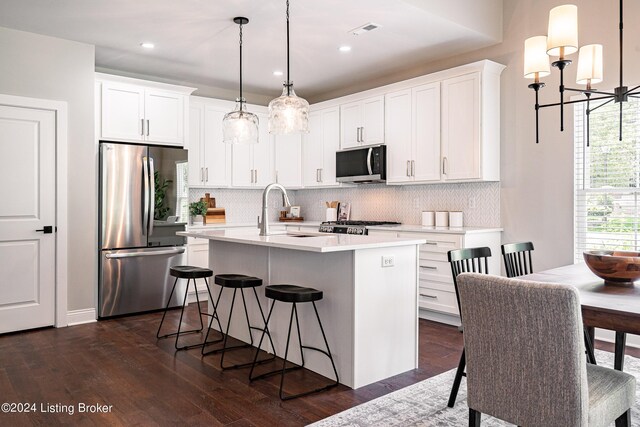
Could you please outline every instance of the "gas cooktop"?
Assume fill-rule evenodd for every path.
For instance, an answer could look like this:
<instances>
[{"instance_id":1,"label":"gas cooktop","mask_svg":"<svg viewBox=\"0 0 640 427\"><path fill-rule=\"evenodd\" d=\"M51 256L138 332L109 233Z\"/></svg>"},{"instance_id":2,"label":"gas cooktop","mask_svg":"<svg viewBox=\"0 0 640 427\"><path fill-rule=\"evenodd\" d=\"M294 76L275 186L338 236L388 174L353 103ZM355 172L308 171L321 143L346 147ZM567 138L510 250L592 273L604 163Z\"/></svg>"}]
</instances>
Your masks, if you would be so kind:
<instances>
[{"instance_id":1,"label":"gas cooktop","mask_svg":"<svg viewBox=\"0 0 640 427\"><path fill-rule=\"evenodd\" d=\"M319 230L320 232L329 233L347 234L364 235L368 234L367 226L387 226L400 225L400 222L382 221L353 221L326 221L321 223Z\"/></svg>"}]
</instances>

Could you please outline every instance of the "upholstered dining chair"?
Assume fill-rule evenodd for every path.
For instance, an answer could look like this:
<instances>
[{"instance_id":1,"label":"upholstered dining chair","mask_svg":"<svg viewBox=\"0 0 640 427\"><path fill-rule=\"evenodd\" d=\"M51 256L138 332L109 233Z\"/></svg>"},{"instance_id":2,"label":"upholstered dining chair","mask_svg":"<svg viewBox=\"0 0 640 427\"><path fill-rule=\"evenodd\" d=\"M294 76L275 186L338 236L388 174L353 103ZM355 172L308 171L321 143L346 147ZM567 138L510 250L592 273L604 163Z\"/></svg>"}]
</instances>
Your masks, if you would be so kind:
<instances>
[{"instance_id":1,"label":"upholstered dining chair","mask_svg":"<svg viewBox=\"0 0 640 427\"><path fill-rule=\"evenodd\" d=\"M453 280L458 306L460 308L456 279L459 274L465 272L472 272L488 274L488 258L491 257L491 251L489 247L477 247L475 248L467 248L448 251L448 260L451 267ZM448 402L449 407L454 407L461 381L463 376L465 376L465 350L463 348L450 394Z\"/></svg>"},{"instance_id":2,"label":"upholstered dining chair","mask_svg":"<svg viewBox=\"0 0 640 427\"><path fill-rule=\"evenodd\" d=\"M583 325L578 291L570 285L543 283L478 274L462 274L457 277L467 361L467 383L470 426L480 426L481 413L521 426L609 426L614 420L617 427L630 426L630 409L635 401L636 379L627 373L586 363L583 353Z\"/></svg>"},{"instance_id":3,"label":"upholstered dining chair","mask_svg":"<svg viewBox=\"0 0 640 427\"><path fill-rule=\"evenodd\" d=\"M507 277L512 278L534 273L531 252L535 249L532 242L507 243L500 246L504 262L505 270ZM593 344L592 335L584 328L584 333L585 349L589 363L597 364Z\"/></svg>"}]
</instances>

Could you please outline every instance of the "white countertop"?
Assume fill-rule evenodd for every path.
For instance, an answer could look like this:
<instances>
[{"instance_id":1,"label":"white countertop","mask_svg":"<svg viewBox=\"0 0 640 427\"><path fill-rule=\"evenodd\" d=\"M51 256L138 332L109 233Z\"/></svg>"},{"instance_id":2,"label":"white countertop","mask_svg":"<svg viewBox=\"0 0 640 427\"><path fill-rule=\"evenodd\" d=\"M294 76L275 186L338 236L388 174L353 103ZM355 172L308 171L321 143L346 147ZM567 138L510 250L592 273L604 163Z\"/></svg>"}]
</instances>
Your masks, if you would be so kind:
<instances>
[{"instance_id":1,"label":"white countertop","mask_svg":"<svg viewBox=\"0 0 640 427\"><path fill-rule=\"evenodd\" d=\"M243 228L241 229L195 230L177 233L178 235L220 241L270 247L324 253L386 247L416 245L425 244L427 240L418 238L401 238L389 236L367 236L319 233L291 232L287 233L283 232L276 232L268 236L260 236L257 228ZM294 237L297 235L303 235L312 237Z\"/></svg>"},{"instance_id":2,"label":"white countertop","mask_svg":"<svg viewBox=\"0 0 640 427\"><path fill-rule=\"evenodd\" d=\"M426 227L421 225L401 224L402 225L382 226L368 226L367 228L373 230L400 232L434 233L455 234L480 233L503 231L501 227L461 227L457 228L451 227L438 227L432 226ZM216 224L196 225L187 225L187 231L235 228L257 227L256 223L214 223ZM270 223L270 227L287 226L320 227L321 221L285 222L281 222L275 221Z\"/></svg>"}]
</instances>

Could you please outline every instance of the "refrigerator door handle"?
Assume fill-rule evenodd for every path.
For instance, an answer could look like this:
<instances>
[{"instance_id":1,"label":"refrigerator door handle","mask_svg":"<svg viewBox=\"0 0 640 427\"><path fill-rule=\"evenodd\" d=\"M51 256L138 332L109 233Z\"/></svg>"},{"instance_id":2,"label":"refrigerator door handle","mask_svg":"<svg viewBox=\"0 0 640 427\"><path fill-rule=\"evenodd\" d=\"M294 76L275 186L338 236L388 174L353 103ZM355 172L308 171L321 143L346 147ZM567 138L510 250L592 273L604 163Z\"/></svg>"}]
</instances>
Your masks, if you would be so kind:
<instances>
[{"instance_id":1,"label":"refrigerator door handle","mask_svg":"<svg viewBox=\"0 0 640 427\"><path fill-rule=\"evenodd\" d=\"M149 180L149 174L148 159L146 156L142 158L143 166L143 179L144 187L143 208L144 206L142 221L142 234L147 236L149 213L149 203L148 203L150 195Z\"/></svg>"},{"instance_id":2,"label":"refrigerator door handle","mask_svg":"<svg viewBox=\"0 0 640 427\"><path fill-rule=\"evenodd\" d=\"M148 229L149 237L153 232L153 228L155 213L155 176L154 163L153 158L149 157L149 174L148 178L150 190L150 195L148 199L149 211L150 211L148 223L149 224Z\"/></svg>"},{"instance_id":3,"label":"refrigerator door handle","mask_svg":"<svg viewBox=\"0 0 640 427\"><path fill-rule=\"evenodd\" d=\"M110 253L105 254L105 258L110 259L117 259L139 257L145 257L167 255L172 255L181 254L185 252L185 248L174 248L176 249L158 251L140 252L131 252L110 254Z\"/></svg>"}]
</instances>

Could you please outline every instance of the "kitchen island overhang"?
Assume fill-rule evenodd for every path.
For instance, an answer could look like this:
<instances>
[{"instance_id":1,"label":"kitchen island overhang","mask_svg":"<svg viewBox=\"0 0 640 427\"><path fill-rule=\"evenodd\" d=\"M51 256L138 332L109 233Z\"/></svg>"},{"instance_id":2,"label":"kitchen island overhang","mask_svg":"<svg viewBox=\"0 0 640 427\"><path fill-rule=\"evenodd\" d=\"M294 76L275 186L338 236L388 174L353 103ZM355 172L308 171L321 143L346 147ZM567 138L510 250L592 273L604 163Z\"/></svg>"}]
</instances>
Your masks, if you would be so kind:
<instances>
[{"instance_id":1,"label":"kitchen island overhang","mask_svg":"<svg viewBox=\"0 0 640 427\"><path fill-rule=\"evenodd\" d=\"M209 240L209 265L215 274L245 274L262 278L265 286L272 284L294 284L323 290L324 299L318 302L317 306L338 371L341 383L353 388L358 388L418 367L418 271L419 245L427 242L422 239L379 236L331 235L300 233L285 233L259 237L257 229L192 231L178 234ZM289 304L277 303L269 324L277 355L284 356L290 312ZM303 344L323 348L322 337L311 304L297 304ZM329 378L334 377L330 361L320 353L306 351L305 356L305 367ZM251 342L240 301L236 301L229 335L246 342ZM225 329L229 312L232 292L225 290L218 306L218 313ZM263 322L253 297L247 293L246 302L252 326L262 326ZM299 346L293 330L288 359L294 363L301 363ZM264 290L258 288L258 295L264 311L268 311L272 302L264 297ZM254 346L258 343L260 333L254 331ZM221 289L212 285L215 299ZM267 343L263 342L262 349L268 351Z\"/></svg>"}]
</instances>

